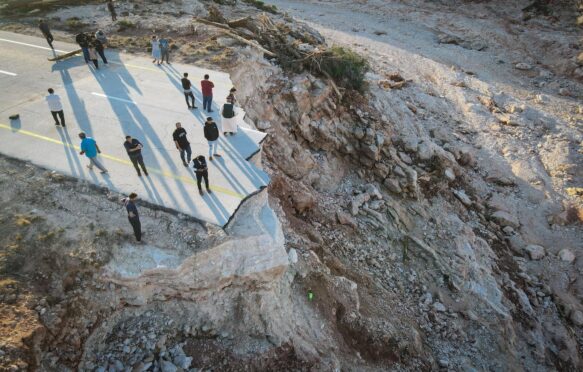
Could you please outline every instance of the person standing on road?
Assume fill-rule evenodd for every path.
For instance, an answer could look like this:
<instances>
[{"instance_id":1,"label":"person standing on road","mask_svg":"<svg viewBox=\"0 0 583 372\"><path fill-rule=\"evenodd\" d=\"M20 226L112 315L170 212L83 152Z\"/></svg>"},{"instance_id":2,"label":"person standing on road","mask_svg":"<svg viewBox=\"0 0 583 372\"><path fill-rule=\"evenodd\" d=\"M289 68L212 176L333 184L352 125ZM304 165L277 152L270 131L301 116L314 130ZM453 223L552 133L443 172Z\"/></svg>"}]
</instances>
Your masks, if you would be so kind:
<instances>
[{"instance_id":1,"label":"person standing on road","mask_svg":"<svg viewBox=\"0 0 583 372\"><path fill-rule=\"evenodd\" d=\"M87 137L84 132L80 132L78 136L81 140L80 146L81 150L80 155L85 154L88 159L89 159L90 163L87 167L91 170L93 169L93 165L100 169L102 174L108 173L107 169L97 160L97 154L101 152L95 140L91 137Z\"/></svg>"},{"instance_id":2,"label":"person standing on road","mask_svg":"<svg viewBox=\"0 0 583 372\"><path fill-rule=\"evenodd\" d=\"M90 60L92 61L96 69L99 69L98 58L95 45L90 39L90 41L88 45L88 51Z\"/></svg>"},{"instance_id":3,"label":"person standing on road","mask_svg":"<svg viewBox=\"0 0 583 372\"><path fill-rule=\"evenodd\" d=\"M116 21L117 17L116 13L115 6L112 0L108 0L107 3L107 7L111 15L112 21Z\"/></svg>"},{"instance_id":4,"label":"person standing on road","mask_svg":"<svg viewBox=\"0 0 583 372\"><path fill-rule=\"evenodd\" d=\"M82 33L77 34L75 39L78 44L82 50L84 58L86 63L90 63L89 48L89 41L87 36L85 33L81 32Z\"/></svg>"},{"instance_id":5,"label":"person standing on road","mask_svg":"<svg viewBox=\"0 0 583 372\"><path fill-rule=\"evenodd\" d=\"M201 87L203 98L203 110L207 110L208 113L213 112L211 108L212 108L212 104L213 92L214 85L212 81L209 80L209 75L207 74L205 75L204 76L204 80L201 81Z\"/></svg>"},{"instance_id":6,"label":"person standing on road","mask_svg":"<svg viewBox=\"0 0 583 372\"><path fill-rule=\"evenodd\" d=\"M209 186L208 173L208 168L205 157L202 155L200 155L192 161L197 181L198 190L201 197L204 193L202 189L202 181L204 178L206 189L209 194L212 193Z\"/></svg>"},{"instance_id":7,"label":"person standing on road","mask_svg":"<svg viewBox=\"0 0 583 372\"><path fill-rule=\"evenodd\" d=\"M188 73L184 73L183 76L184 76L181 80L185 98L187 104L189 109L193 108L194 109L198 109L195 105L195 98L192 91L192 86L190 81L188 78ZM189 97L190 97L192 101L192 106L189 101Z\"/></svg>"},{"instance_id":8,"label":"person standing on road","mask_svg":"<svg viewBox=\"0 0 583 372\"><path fill-rule=\"evenodd\" d=\"M55 121L56 126L62 125L61 126L65 127L65 121L63 109L60 97L59 95L55 94L53 89L49 87L48 92L50 94L46 96L45 99L47 102L53 118ZM58 121L60 117L60 122Z\"/></svg>"},{"instance_id":9,"label":"person standing on road","mask_svg":"<svg viewBox=\"0 0 583 372\"><path fill-rule=\"evenodd\" d=\"M165 58L166 59L166 63L169 64L169 57L170 47L168 39L164 37L161 37L159 41L160 48L161 54L161 62L163 63Z\"/></svg>"},{"instance_id":10,"label":"person standing on road","mask_svg":"<svg viewBox=\"0 0 583 372\"><path fill-rule=\"evenodd\" d=\"M176 129L173 133L173 139L175 143L176 147L180 151L180 156L184 166L188 166L190 162L192 153L190 144L187 138L187 133L185 129L181 127L181 123L177 121L176 125ZM186 159L184 158L186 154Z\"/></svg>"},{"instance_id":11,"label":"person standing on road","mask_svg":"<svg viewBox=\"0 0 583 372\"><path fill-rule=\"evenodd\" d=\"M141 177L141 173L138 165L140 166L146 176L149 175L146 168L141 152L143 146L140 141L137 140L128 135L125 142L124 141L124 146L128 154L130 159L136 170L139 177Z\"/></svg>"},{"instance_id":12,"label":"person standing on road","mask_svg":"<svg viewBox=\"0 0 583 372\"><path fill-rule=\"evenodd\" d=\"M126 210L128 214L128 219L133 229L135 237L137 242L141 242L142 233L141 228L141 224L136 204L138 197L137 193L131 193L128 197L122 200L124 203Z\"/></svg>"},{"instance_id":13,"label":"person standing on road","mask_svg":"<svg viewBox=\"0 0 583 372\"><path fill-rule=\"evenodd\" d=\"M105 56L104 49L105 49L104 45L97 37L93 37L92 40L92 42L96 52L98 53L102 60L104 64L108 64L107 58Z\"/></svg>"},{"instance_id":14,"label":"person standing on road","mask_svg":"<svg viewBox=\"0 0 583 372\"><path fill-rule=\"evenodd\" d=\"M219 130L217 126L212 117L207 117L204 127L204 135L208 142L209 146L209 160L213 161L213 156L217 157L221 157L221 155L217 153L218 149Z\"/></svg>"},{"instance_id":15,"label":"person standing on road","mask_svg":"<svg viewBox=\"0 0 583 372\"><path fill-rule=\"evenodd\" d=\"M158 39L156 35L153 35L151 40L152 56L154 58L153 63L157 63L159 66L161 62L161 55L160 44Z\"/></svg>"},{"instance_id":16,"label":"person standing on road","mask_svg":"<svg viewBox=\"0 0 583 372\"><path fill-rule=\"evenodd\" d=\"M48 25L43 19L39 19L39 28L43 34L52 50L53 48L54 50L52 43L54 39Z\"/></svg>"},{"instance_id":17,"label":"person standing on road","mask_svg":"<svg viewBox=\"0 0 583 372\"><path fill-rule=\"evenodd\" d=\"M228 134L235 135L237 132L237 119L234 104L228 101L224 105L221 111L222 121L222 128L224 136L227 136Z\"/></svg>"}]
</instances>

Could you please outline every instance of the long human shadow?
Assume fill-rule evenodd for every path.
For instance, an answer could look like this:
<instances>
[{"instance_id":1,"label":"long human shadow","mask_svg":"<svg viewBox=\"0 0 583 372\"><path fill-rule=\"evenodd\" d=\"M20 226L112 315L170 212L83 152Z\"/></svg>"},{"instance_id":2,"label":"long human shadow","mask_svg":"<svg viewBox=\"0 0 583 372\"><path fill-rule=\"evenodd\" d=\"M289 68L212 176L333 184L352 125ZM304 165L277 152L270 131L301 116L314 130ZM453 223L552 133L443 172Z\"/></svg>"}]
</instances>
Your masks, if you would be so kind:
<instances>
[{"instance_id":1,"label":"long human shadow","mask_svg":"<svg viewBox=\"0 0 583 372\"><path fill-rule=\"evenodd\" d=\"M52 72L56 71L60 74L62 82L76 121L80 129L85 132L91 133L91 121L87 112L85 102L81 99L76 90L71 76L68 69L86 65L80 56L79 58L73 58L65 61L61 61L52 65ZM68 115L67 111L64 115Z\"/></svg>"},{"instance_id":2,"label":"long human shadow","mask_svg":"<svg viewBox=\"0 0 583 372\"><path fill-rule=\"evenodd\" d=\"M226 140L224 139L220 143L223 147L223 149L230 150L230 152L234 152L234 155L230 157L235 166L241 170L248 179L252 181L254 185L259 186L263 186L269 181L265 179L265 175L258 172L258 171L253 164L244 158L240 156L235 147Z\"/></svg>"},{"instance_id":3,"label":"long human shadow","mask_svg":"<svg viewBox=\"0 0 583 372\"><path fill-rule=\"evenodd\" d=\"M125 82L135 81L123 63L110 67L105 74L95 74L96 79L100 85L121 125L123 130L126 135L130 135L139 140L144 144L143 156L147 167L162 169L161 165L153 152L148 151L148 147L160 149L159 153L162 157L166 164L174 172L178 171L176 165L165 149L165 145L161 140L147 117L143 114L138 105L133 102ZM159 180L171 200L177 205L179 204L174 193L170 192L169 185L164 175L160 175ZM187 191L182 183L177 180L174 182L183 196L187 195ZM196 207L189 198L184 198L189 207L196 211ZM120 139L120 147L123 143L123 139ZM152 183L151 187L155 188Z\"/></svg>"},{"instance_id":4,"label":"long human shadow","mask_svg":"<svg viewBox=\"0 0 583 372\"><path fill-rule=\"evenodd\" d=\"M57 128L57 132L59 135L64 145L63 146L69 167L73 175L80 178L84 176L83 166L79 158L80 155L77 153L72 142L67 130L64 128Z\"/></svg>"}]
</instances>

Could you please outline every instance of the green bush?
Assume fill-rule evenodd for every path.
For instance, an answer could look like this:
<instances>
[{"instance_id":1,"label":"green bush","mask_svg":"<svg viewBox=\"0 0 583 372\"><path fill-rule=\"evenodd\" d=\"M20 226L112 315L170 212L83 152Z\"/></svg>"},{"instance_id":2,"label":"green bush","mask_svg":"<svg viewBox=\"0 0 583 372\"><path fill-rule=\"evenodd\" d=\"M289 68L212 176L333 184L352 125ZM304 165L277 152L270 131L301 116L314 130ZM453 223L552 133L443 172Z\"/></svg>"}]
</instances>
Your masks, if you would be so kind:
<instances>
[{"instance_id":1,"label":"green bush","mask_svg":"<svg viewBox=\"0 0 583 372\"><path fill-rule=\"evenodd\" d=\"M126 19L123 19L117 22L118 30L119 31L123 31L127 29L131 29L136 27L136 24L131 21Z\"/></svg>"},{"instance_id":2,"label":"green bush","mask_svg":"<svg viewBox=\"0 0 583 372\"><path fill-rule=\"evenodd\" d=\"M277 14L277 7L274 5L269 5L260 0L244 0L242 1L257 8L273 14Z\"/></svg>"},{"instance_id":3,"label":"green bush","mask_svg":"<svg viewBox=\"0 0 583 372\"><path fill-rule=\"evenodd\" d=\"M79 30L87 26L88 25L83 22L77 17L72 17L65 20L65 23L68 29L73 30Z\"/></svg>"},{"instance_id":4,"label":"green bush","mask_svg":"<svg viewBox=\"0 0 583 372\"><path fill-rule=\"evenodd\" d=\"M368 61L352 50L341 47L331 47L322 60L320 67L322 71L327 73L338 85L344 88L360 91L362 92L366 87L365 76L370 67Z\"/></svg>"}]
</instances>

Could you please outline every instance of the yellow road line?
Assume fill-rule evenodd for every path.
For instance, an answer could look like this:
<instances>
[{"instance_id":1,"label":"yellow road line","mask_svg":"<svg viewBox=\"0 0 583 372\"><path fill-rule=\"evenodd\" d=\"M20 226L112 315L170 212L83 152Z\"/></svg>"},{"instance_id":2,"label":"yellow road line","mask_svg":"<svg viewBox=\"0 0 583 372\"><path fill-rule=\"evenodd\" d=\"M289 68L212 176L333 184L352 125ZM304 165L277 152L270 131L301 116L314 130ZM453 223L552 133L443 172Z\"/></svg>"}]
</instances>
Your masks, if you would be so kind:
<instances>
[{"instance_id":1,"label":"yellow road line","mask_svg":"<svg viewBox=\"0 0 583 372\"><path fill-rule=\"evenodd\" d=\"M0 123L0 128L8 130L52 143L62 145L80 151L79 146L63 142L59 140L36 133L26 130L20 129L16 129L8 125ZM148 168L149 172L186 183L196 185L196 181L194 179L183 176L176 175L168 171L152 168ZM236 192L229 189L218 186L211 186L211 190L241 199L245 199L245 195ZM133 166L133 164L128 160L118 158L107 154L101 153L100 155L105 158L125 165Z\"/></svg>"}]
</instances>

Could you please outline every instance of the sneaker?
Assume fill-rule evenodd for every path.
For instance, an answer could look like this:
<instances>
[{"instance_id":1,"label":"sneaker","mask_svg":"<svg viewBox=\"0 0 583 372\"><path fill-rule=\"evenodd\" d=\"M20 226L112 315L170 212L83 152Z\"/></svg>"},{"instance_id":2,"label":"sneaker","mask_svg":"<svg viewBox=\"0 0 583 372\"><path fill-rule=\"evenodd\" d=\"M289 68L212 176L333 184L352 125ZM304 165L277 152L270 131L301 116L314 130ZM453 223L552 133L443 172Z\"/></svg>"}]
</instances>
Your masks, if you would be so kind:
<instances>
[{"instance_id":1,"label":"sneaker","mask_svg":"<svg viewBox=\"0 0 583 372\"><path fill-rule=\"evenodd\" d=\"M200 188L199 193L202 197L204 195L204 191L201 189Z\"/></svg>"},{"instance_id":2,"label":"sneaker","mask_svg":"<svg viewBox=\"0 0 583 372\"><path fill-rule=\"evenodd\" d=\"M214 154L215 157L222 157L222 155L218 154Z\"/></svg>"},{"instance_id":3,"label":"sneaker","mask_svg":"<svg viewBox=\"0 0 583 372\"><path fill-rule=\"evenodd\" d=\"M191 107L194 109L198 109L199 108L195 106Z\"/></svg>"},{"instance_id":4,"label":"sneaker","mask_svg":"<svg viewBox=\"0 0 583 372\"><path fill-rule=\"evenodd\" d=\"M148 176L149 176L149 173L148 172L144 172L145 175Z\"/></svg>"},{"instance_id":5,"label":"sneaker","mask_svg":"<svg viewBox=\"0 0 583 372\"><path fill-rule=\"evenodd\" d=\"M140 177L143 175L140 173L137 174L139 178Z\"/></svg>"},{"instance_id":6,"label":"sneaker","mask_svg":"<svg viewBox=\"0 0 583 372\"><path fill-rule=\"evenodd\" d=\"M65 124L61 124L62 128L63 127L67 126Z\"/></svg>"},{"instance_id":7,"label":"sneaker","mask_svg":"<svg viewBox=\"0 0 583 372\"><path fill-rule=\"evenodd\" d=\"M60 126L60 124L59 123L55 123L55 126Z\"/></svg>"},{"instance_id":8,"label":"sneaker","mask_svg":"<svg viewBox=\"0 0 583 372\"><path fill-rule=\"evenodd\" d=\"M209 160L212 161L213 159L212 155L211 157L210 155Z\"/></svg>"},{"instance_id":9,"label":"sneaker","mask_svg":"<svg viewBox=\"0 0 583 372\"><path fill-rule=\"evenodd\" d=\"M104 171L99 172L102 174L108 174L108 171L106 170Z\"/></svg>"},{"instance_id":10,"label":"sneaker","mask_svg":"<svg viewBox=\"0 0 583 372\"><path fill-rule=\"evenodd\" d=\"M212 110L207 111L210 113L215 112Z\"/></svg>"},{"instance_id":11,"label":"sneaker","mask_svg":"<svg viewBox=\"0 0 583 372\"><path fill-rule=\"evenodd\" d=\"M208 187L207 190L207 191L210 195L212 193L212 189L211 191Z\"/></svg>"},{"instance_id":12,"label":"sneaker","mask_svg":"<svg viewBox=\"0 0 583 372\"><path fill-rule=\"evenodd\" d=\"M188 109L192 109L192 106L188 105Z\"/></svg>"},{"instance_id":13,"label":"sneaker","mask_svg":"<svg viewBox=\"0 0 583 372\"><path fill-rule=\"evenodd\" d=\"M183 161L183 165L186 167L188 167L188 163L184 162Z\"/></svg>"},{"instance_id":14,"label":"sneaker","mask_svg":"<svg viewBox=\"0 0 583 372\"><path fill-rule=\"evenodd\" d=\"M89 165L85 166L91 171L93 170L93 167Z\"/></svg>"}]
</instances>

